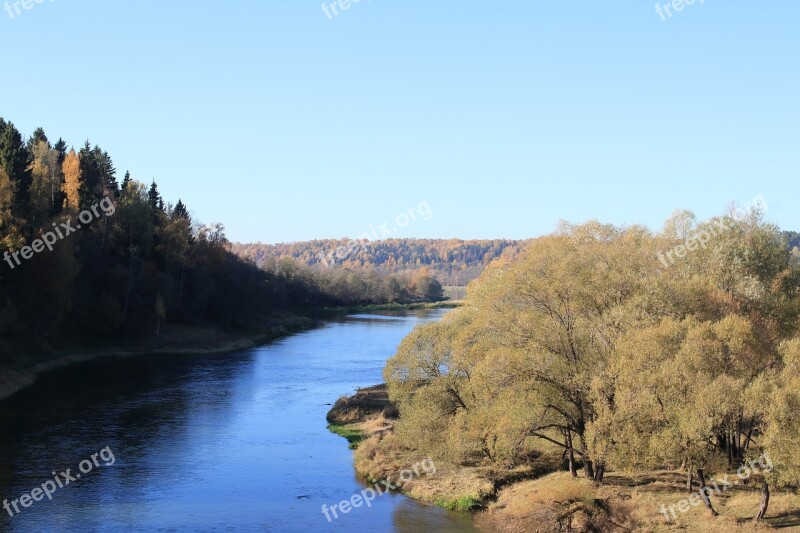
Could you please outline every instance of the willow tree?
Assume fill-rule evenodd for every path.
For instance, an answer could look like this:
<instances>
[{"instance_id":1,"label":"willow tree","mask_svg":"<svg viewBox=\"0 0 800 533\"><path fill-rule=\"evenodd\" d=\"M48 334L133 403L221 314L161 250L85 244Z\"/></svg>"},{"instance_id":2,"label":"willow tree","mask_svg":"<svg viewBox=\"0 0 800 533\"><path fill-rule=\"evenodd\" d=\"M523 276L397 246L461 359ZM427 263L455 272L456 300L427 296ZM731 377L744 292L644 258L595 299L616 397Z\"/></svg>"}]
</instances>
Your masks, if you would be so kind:
<instances>
[{"instance_id":1,"label":"willow tree","mask_svg":"<svg viewBox=\"0 0 800 533\"><path fill-rule=\"evenodd\" d=\"M461 446L461 457L476 453L492 461L512 462L527 438L562 448L573 464L581 458L586 477L602 481L607 462L618 468L689 466L689 487L695 472L703 485L705 467L723 456L733 468L746 458L770 414L764 409L769 400L754 401L750 390L780 362L779 344L797 332L800 276L776 227L764 223L758 210L741 216L724 217L697 224L689 212L676 213L658 236L638 227L623 229L594 222L578 226L563 225L555 234L534 240L518 258L490 266L470 287L466 305L440 324L421 327L405 340L385 371L392 397L401 404L401 432L410 443L425 427L434 427L444 437L415 442L420 446ZM665 269L658 253L671 250L679 260Z\"/></svg>"},{"instance_id":2,"label":"willow tree","mask_svg":"<svg viewBox=\"0 0 800 533\"><path fill-rule=\"evenodd\" d=\"M468 389L474 365L459 359L454 349L454 335L459 329L470 327L463 312L455 312L442 321L418 327L402 341L395 356L388 361L383 373L389 387L390 396L399 408L401 415L397 430L398 436L408 445L426 450L435 455L444 456L453 461L466 460L477 448L477 444L463 435L459 430L465 418L471 416L476 405L474 398Z\"/></svg>"},{"instance_id":3,"label":"willow tree","mask_svg":"<svg viewBox=\"0 0 800 533\"><path fill-rule=\"evenodd\" d=\"M454 328L473 343L454 344L455 333L444 343L436 326L427 327L409 337L387 369L387 379L392 387L418 403L420 413L427 406L436 420L448 420L448 431L475 441L486 458L509 460L530 436L562 448L569 454L582 458L586 477L602 479L606 457L598 454L596 473L585 432L597 414L596 399L592 397L592 382L604 374L617 337L640 318L629 310L644 280L652 274L655 255L651 235L641 228L620 229L595 222L580 226L563 225L558 234L535 240L519 259L490 269L471 288L466 308L458 313L472 317L466 324ZM437 397L447 400L436 416L430 406L438 406ZM457 361L457 371L440 372ZM613 402L613 394L598 401ZM391 385L400 381L405 389ZM454 394L464 388L469 394Z\"/></svg>"},{"instance_id":4,"label":"willow tree","mask_svg":"<svg viewBox=\"0 0 800 533\"><path fill-rule=\"evenodd\" d=\"M796 489L800 484L800 453L797 446L800 436L800 336L783 343L780 349L780 361L762 375L748 390L747 399L759 408L757 433L762 437L749 456L768 458L769 471L762 473L762 501L753 521L758 522L765 516L769 508L770 492L770 485Z\"/></svg>"},{"instance_id":5,"label":"willow tree","mask_svg":"<svg viewBox=\"0 0 800 533\"><path fill-rule=\"evenodd\" d=\"M706 465L724 449L731 464L742 460L749 445L735 438L741 420L751 420L758 415L758 406L748 405L746 394L753 381L775 360L771 345L764 345L749 320L741 316L731 315L717 322L700 321L692 317L680 321L668 317L652 327L631 331L619 340L612 365L615 396L614 409L602 413L592 430L596 432L602 430L613 436L612 456L616 466L623 468L661 468L668 466L688 465L688 485L691 489L693 472L697 473L700 484L704 485ZM704 500L711 512L715 514L710 499ZM719 435L732 437L720 445Z\"/></svg>"},{"instance_id":6,"label":"willow tree","mask_svg":"<svg viewBox=\"0 0 800 533\"><path fill-rule=\"evenodd\" d=\"M599 390L614 390L614 406L601 412L591 430L591 436L605 445L619 467L642 468L688 465L687 485L691 488L694 471L703 485L705 467L712 459L725 458L731 470L753 457L753 443L760 437L771 411L767 407L779 403L766 393L755 394L756 385L773 384L772 369L781 363L779 345L796 332L798 313L798 271L777 228L763 222L760 213L752 210L743 216L718 218L691 229L690 236L704 233L709 238L672 267L652 279L641 311L659 321L649 326L631 329L618 342L609 377L596 383ZM666 231L659 237L661 246L675 245L674 231ZM782 422L768 426L781 435ZM710 499L705 503L714 514Z\"/></svg>"}]
</instances>

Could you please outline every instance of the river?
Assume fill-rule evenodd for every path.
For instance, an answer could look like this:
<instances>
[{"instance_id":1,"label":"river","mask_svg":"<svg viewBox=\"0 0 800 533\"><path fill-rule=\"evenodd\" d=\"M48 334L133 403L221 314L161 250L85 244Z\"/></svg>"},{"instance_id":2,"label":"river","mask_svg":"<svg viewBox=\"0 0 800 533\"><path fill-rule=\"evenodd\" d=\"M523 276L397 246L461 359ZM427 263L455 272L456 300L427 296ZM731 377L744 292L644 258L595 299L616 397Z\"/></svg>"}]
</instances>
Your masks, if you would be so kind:
<instances>
[{"instance_id":1,"label":"river","mask_svg":"<svg viewBox=\"0 0 800 533\"><path fill-rule=\"evenodd\" d=\"M294 335L262 347L231 354L211 356L147 356L96 360L45 374L33 386L0 403L0 499L19 499L18 512L0 510L0 531L18 532L57 531L212 531L308 532L345 531L394 532L475 532L469 517L424 505L397 494L378 496L369 507L362 506L328 523L321 511L323 503L331 506L361 491L367 484L355 474L347 441L326 430L325 415L331 402L356 388L382 382L381 369L402 338L418 323L440 318L445 311L418 311L349 316L327 322L322 327ZM50 499L37 490L49 481ZM20 495L32 495L24 508Z\"/></svg>"}]
</instances>

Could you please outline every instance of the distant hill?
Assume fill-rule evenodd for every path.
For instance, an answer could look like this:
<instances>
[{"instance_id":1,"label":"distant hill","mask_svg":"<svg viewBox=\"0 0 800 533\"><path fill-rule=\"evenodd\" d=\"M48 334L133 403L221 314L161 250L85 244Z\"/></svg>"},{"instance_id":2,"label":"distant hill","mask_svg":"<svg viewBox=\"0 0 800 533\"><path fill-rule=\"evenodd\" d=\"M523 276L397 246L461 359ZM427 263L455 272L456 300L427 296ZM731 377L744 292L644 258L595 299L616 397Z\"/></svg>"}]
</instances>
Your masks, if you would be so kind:
<instances>
[{"instance_id":1,"label":"distant hill","mask_svg":"<svg viewBox=\"0 0 800 533\"><path fill-rule=\"evenodd\" d=\"M789 249L792 250L796 248L800 248L800 233L792 231L783 231L785 237L786 237Z\"/></svg>"},{"instance_id":2,"label":"distant hill","mask_svg":"<svg viewBox=\"0 0 800 533\"><path fill-rule=\"evenodd\" d=\"M390 239L379 241L359 242L346 239L327 239L274 245L258 243L246 244L234 243L231 250L241 257L252 260L259 266L265 266L268 262L288 258L311 267L324 268L345 268L353 270L375 270L382 275L419 270L426 267L445 286L463 286L479 275L490 262L499 257L516 255L526 241L507 240L413 239Z\"/></svg>"}]
</instances>

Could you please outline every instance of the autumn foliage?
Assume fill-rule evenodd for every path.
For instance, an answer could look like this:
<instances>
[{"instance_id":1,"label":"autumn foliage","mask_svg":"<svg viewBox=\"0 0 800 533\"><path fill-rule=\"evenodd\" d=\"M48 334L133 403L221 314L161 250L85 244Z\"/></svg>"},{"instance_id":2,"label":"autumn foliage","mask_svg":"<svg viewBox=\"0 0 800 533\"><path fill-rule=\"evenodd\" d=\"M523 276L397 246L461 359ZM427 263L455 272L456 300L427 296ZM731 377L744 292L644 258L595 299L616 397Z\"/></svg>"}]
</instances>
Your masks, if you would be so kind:
<instances>
[{"instance_id":1,"label":"autumn foliage","mask_svg":"<svg viewBox=\"0 0 800 533\"><path fill-rule=\"evenodd\" d=\"M684 469L696 482L711 465L725 464L733 472L746 461L769 453L776 467L763 481L782 486L800 487L800 422L797 413L800 402L800 321L800 272L783 234L754 211L744 216L719 217L730 228L703 247L698 247L666 270L657 258L659 251L671 249L683 241L672 219L659 234L638 226L623 228L592 222L581 225L564 225L554 234L534 240L517 259L492 264L470 287L466 304L440 322L421 326L405 339L383 373L401 413L397 434L405 445L459 464L487 464L508 469L528 460L530 448L562 450L565 468L601 484L608 470ZM709 227L715 219L697 225L690 214L676 213L693 231Z\"/></svg>"}]
</instances>

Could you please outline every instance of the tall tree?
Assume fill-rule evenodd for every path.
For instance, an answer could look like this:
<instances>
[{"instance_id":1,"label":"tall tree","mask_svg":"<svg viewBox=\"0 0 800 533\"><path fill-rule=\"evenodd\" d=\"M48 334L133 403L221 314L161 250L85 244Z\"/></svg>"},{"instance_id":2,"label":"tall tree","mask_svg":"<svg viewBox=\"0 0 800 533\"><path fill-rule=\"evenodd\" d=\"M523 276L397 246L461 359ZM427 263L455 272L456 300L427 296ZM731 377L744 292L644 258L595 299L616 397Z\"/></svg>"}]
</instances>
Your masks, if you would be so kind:
<instances>
[{"instance_id":1,"label":"tall tree","mask_svg":"<svg viewBox=\"0 0 800 533\"><path fill-rule=\"evenodd\" d=\"M155 180L153 180L149 189L148 196L151 207L154 211L159 210L163 210L164 203L162 198L158 190Z\"/></svg>"},{"instance_id":2,"label":"tall tree","mask_svg":"<svg viewBox=\"0 0 800 533\"><path fill-rule=\"evenodd\" d=\"M65 199L63 191L64 187L64 179L63 166L67 153L67 143L60 137L53 147L57 154L57 167L59 175L59 183L54 196L53 205L53 209L50 216L54 216L60 213L63 208Z\"/></svg>"},{"instance_id":3,"label":"tall tree","mask_svg":"<svg viewBox=\"0 0 800 533\"><path fill-rule=\"evenodd\" d=\"M172 212L172 218L182 218L191 221L191 219L188 210L183 202L179 199Z\"/></svg>"},{"instance_id":4,"label":"tall tree","mask_svg":"<svg viewBox=\"0 0 800 533\"><path fill-rule=\"evenodd\" d=\"M108 153L102 150L96 145L92 148L87 140L80 152L81 184L81 209L87 209L101 201L103 197L110 196L115 197L119 195L119 189L116 179L116 170Z\"/></svg>"},{"instance_id":5,"label":"tall tree","mask_svg":"<svg viewBox=\"0 0 800 533\"><path fill-rule=\"evenodd\" d=\"M15 191L14 214L22 221L28 221L30 212L29 207L32 176L29 166L30 156L21 135L12 123L0 120L0 168L3 168L11 181L15 184Z\"/></svg>"},{"instance_id":6,"label":"tall tree","mask_svg":"<svg viewBox=\"0 0 800 533\"><path fill-rule=\"evenodd\" d=\"M45 133L43 128L39 127L34 132L29 141L29 151L37 144L41 142L46 143L49 148L50 143Z\"/></svg>"},{"instance_id":7,"label":"tall tree","mask_svg":"<svg viewBox=\"0 0 800 533\"><path fill-rule=\"evenodd\" d=\"M73 212L77 212L80 208L81 202L81 175L80 158L72 148L67 155L63 164L62 169L64 180L62 191L64 195L64 203L63 207Z\"/></svg>"},{"instance_id":8,"label":"tall tree","mask_svg":"<svg viewBox=\"0 0 800 533\"><path fill-rule=\"evenodd\" d=\"M61 170L58 161L58 152L50 147L46 141L40 139L30 148L33 159L31 166L32 175L31 198L31 209L35 222L42 223L53 211L56 203L59 199L57 195L61 188Z\"/></svg>"},{"instance_id":9,"label":"tall tree","mask_svg":"<svg viewBox=\"0 0 800 533\"><path fill-rule=\"evenodd\" d=\"M20 229L14 213L14 197L16 188L16 184L12 182L3 168L0 168L0 247L4 251L15 249L21 246L23 240L20 233Z\"/></svg>"},{"instance_id":10,"label":"tall tree","mask_svg":"<svg viewBox=\"0 0 800 533\"><path fill-rule=\"evenodd\" d=\"M98 157L99 167L103 189L102 196L115 197L119 196L120 192L119 186L116 177L116 170L109 154L104 150Z\"/></svg>"}]
</instances>

